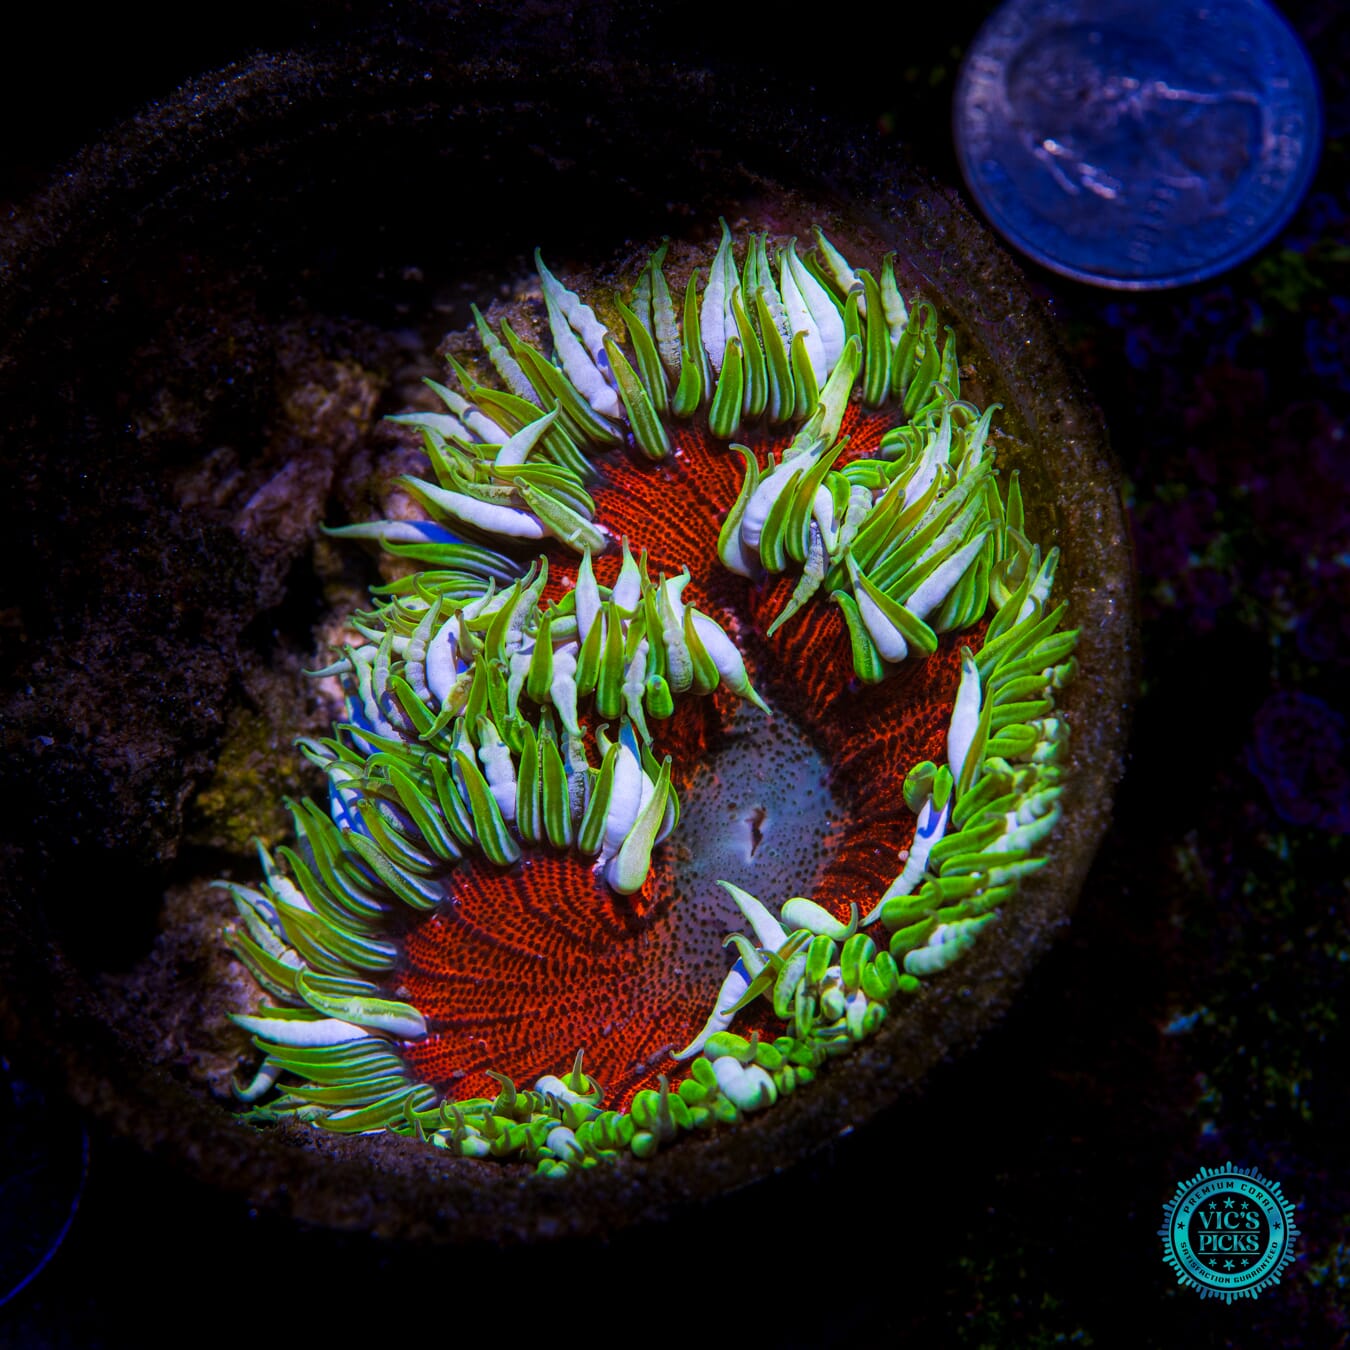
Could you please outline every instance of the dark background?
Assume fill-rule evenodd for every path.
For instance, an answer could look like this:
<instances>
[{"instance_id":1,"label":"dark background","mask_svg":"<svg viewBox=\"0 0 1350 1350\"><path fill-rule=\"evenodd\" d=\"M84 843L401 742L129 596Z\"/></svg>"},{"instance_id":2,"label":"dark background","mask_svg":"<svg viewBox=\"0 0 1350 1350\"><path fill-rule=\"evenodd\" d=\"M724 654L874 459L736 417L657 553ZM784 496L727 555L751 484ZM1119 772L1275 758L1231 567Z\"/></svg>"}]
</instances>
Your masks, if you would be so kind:
<instances>
[{"instance_id":1,"label":"dark background","mask_svg":"<svg viewBox=\"0 0 1350 1350\"><path fill-rule=\"evenodd\" d=\"M1350 1086L1345 994L1350 951L1344 836L1349 819L1350 454L1344 438L1350 378L1349 18L1334 0L1285 5L1317 65L1324 90L1326 146L1308 199L1276 242L1227 276L1174 292L1135 296L1099 291L1026 267L1104 411L1125 478L1138 554L1144 661L1130 768L1075 922L1002 1025L910 1102L807 1165L677 1222L601 1243L515 1253L426 1251L290 1228L203 1190L95 1129L82 1205L66 1242L48 1267L0 1313L0 1343L18 1346L154 1344L211 1327L252 1336L439 1336L694 1337L774 1346L913 1343L937 1346L1345 1345L1347 1336ZM284 2L231 8L210 24L185 24L183 11L30 12L26 35L6 41L0 83L0 204L37 192L80 146L193 75L259 51L328 40L395 17L395 7ZM990 6L956 2L931 21L816 19L804 29L768 12L597 5L565 20L574 38L601 54L657 48L673 61L727 68L765 59L796 75L820 105L957 184L948 112L958 60ZM1176 1287L1156 1238L1165 1199L1202 1164L1258 1167L1298 1203L1299 1259L1260 1300L1226 1307ZM53 1184L79 1164L79 1128L53 1103L42 1128ZM42 1189L35 1179L0 1191L11 1218ZM39 1093L33 1066L19 1065L22 1084Z\"/></svg>"}]
</instances>

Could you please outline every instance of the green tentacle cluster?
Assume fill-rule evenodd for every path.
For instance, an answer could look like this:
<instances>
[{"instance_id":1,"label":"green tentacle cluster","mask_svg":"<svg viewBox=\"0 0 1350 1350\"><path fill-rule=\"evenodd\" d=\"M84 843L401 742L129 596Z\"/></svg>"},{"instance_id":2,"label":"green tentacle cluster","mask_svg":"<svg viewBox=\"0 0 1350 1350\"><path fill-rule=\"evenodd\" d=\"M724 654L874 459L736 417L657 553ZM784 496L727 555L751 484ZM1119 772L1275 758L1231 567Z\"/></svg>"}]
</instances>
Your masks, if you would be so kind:
<instances>
[{"instance_id":1,"label":"green tentacle cluster","mask_svg":"<svg viewBox=\"0 0 1350 1350\"><path fill-rule=\"evenodd\" d=\"M679 1136L767 1107L881 1025L895 1000L963 956L1044 857L1035 852L1058 820L1066 728L1054 696L1073 675L1076 635L1050 600L1058 556L1028 539L1017 473L1001 489L989 437L992 415L961 399L955 338L926 303L905 304L888 254L878 275L853 267L819 230L815 253L751 234L739 264L726 222L703 285L695 268L678 302L666 280L664 244L613 306L623 329L612 331L537 259L551 353L473 310L492 384L450 359L459 390L428 380L443 409L393 419L420 432L431 475L400 480L428 517L351 525L330 533L377 541L425 568L378 589L375 606L350 621L361 638L321 673L343 680L347 715L330 737L301 744L328 779L328 804L289 803L296 841L262 857L261 887L226 883L242 921L226 939L273 1003L236 1018L264 1058L251 1084L237 1090L258 1119L293 1118L346 1134L390 1130L467 1157L523 1157L551 1176L630 1153L644 1158ZM591 555L613 546L587 489L596 457L627 443L652 461L667 457L680 421L699 415L726 442L757 424L794 431L780 459L737 445L745 480L715 544L723 565L744 576L800 571L797 586L770 633L824 589L848 625L855 675L870 684L995 610L979 652L965 650L944 765L918 764L904 785L917 830L901 872L868 914L842 922L808 897L789 898L776 919L755 897L724 881L755 935L729 935L737 955L702 1033L676 1057L693 1061L684 1080L639 1093L626 1113L611 1112L581 1064L526 1091L501 1075L498 1097L454 1101L413 1080L397 1046L427 1034L421 1012L389 994L395 916L440 905L449 869L469 852L509 867L527 846L573 851L621 894L642 886L654 847L679 821L670 763L652 755L650 721L670 716L676 696L726 686L762 708L739 651L719 625L681 599L688 575L654 577L623 541L623 565L612 588L596 585ZM841 430L850 401L896 412L874 455L847 461ZM580 554L576 585L558 602L542 603L549 568L519 556L550 538ZM785 1029L772 1043L729 1031L737 1012L764 997ZM861 928L881 923L889 948Z\"/></svg>"},{"instance_id":2,"label":"green tentacle cluster","mask_svg":"<svg viewBox=\"0 0 1350 1350\"><path fill-rule=\"evenodd\" d=\"M1068 745L1068 723L1054 715L1055 693L1074 677L1077 630L1059 630L1067 606L1047 607L1056 554L1043 562L1031 568L998 608L978 655L963 647L963 668L948 735L948 763L938 766L927 760L911 769L904 786L906 803L917 816L915 835L903 869L860 923L881 924L890 935L887 951L878 952L871 938L859 932L857 907L846 925L815 902L800 896L786 902L777 921L756 898L727 885L758 941L734 935L741 958L728 977L703 1032L683 1054L693 1053L729 1026L736 1012L759 996L770 1000L777 1017L792 1021L798 1038L860 1039L881 1024L890 998L949 967L971 950L978 936L1015 897L1022 881L1049 861L1035 850L1049 836L1061 815L1061 760ZM836 966L834 942L844 943ZM1039 563L1039 550L1032 549L1029 562Z\"/></svg>"},{"instance_id":3,"label":"green tentacle cluster","mask_svg":"<svg viewBox=\"0 0 1350 1350\"><path fill-rule=\"evenodd\" d=\"M517 1159L534 1164L538 1174L554 1177L613 1161L626 1154L646 1159L687 1132L735 1124L813 1080L829 1051L784 1035L771 1043L727 1033L713 1038L676 1089L663 1074L658 1088L639 1091L626 1112L603 1109L603 1089L583 1072L581 1053L565 1077L545 1076L531 1089L518 1088L507 1075L493 1074L502 1088L496 1097L438 1101L432 1088L410 1084L389 1047L326 1047L310 1051L278 1046L269 1063L322 1084L344 1073L354 1075L337 1092L344 1109L331 1111L335 1093L313 1083L252 1114L259 1122L289 1115L340 1133L388 1132L415 1138L459 1157ZM347 1104L361 1093L369 1099L357 1107Z\"/></svg>"},{"instance_id":4,"label":"green tentacle cluster","mask_svg":"<svg viewBox=\"0 0 1350 1350\"><path fill-rule=\"evenodd\" d=\"M721 240L710 267L701 306L698 302L698 270L690 273L683 298L681 325L663 270L666 248L658 248L643 271L628 304L616 298L635 355L632 364L614 344L609 352L637 444L651 459L663 458L670 448L660 415L687 418L706 407L711 434L727 441L746 424L765 420L770 427L805 422L817 411L821 390L847 346L855 348L864 373L863 397L870 408L892 399L915 417L934 396L934 383L945 372L940 352L929 357L930 342L924 325L911 326L896 281L892 254L885 258L879 283L867 270L854 272L819 230L820 255L799 256L793 239L778 249L776 276L766 234L751 234L740 269L735 265L732 234L723 220Z\"/></svg>"}]
</instances>

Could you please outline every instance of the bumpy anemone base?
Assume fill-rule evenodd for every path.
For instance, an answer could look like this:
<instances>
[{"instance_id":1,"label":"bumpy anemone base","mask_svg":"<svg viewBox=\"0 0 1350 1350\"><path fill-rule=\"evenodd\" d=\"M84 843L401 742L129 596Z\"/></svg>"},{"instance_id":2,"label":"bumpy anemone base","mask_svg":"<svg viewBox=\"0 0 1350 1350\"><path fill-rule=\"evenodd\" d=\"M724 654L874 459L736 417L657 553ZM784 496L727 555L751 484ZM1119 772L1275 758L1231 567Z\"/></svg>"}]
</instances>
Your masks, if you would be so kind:
<instances>
[{"instance_id":1,"label":"bumpy anemone base","mask_svg":"<svg viewBox=\"0 0 1350 1350\"><path fill-rule=\"evenodd\" d=\"M336 529L419 565L376 590L374 607L350 619L350 641L320 673L342 682L344 706L331 737L302 745L330 782L327 803L292 803L295 843L263 857L261 885L226 883L241 919L227 939L268 1000L236 1018L264 1058L241 1095L258 1122L290 1117L339 1133L398 1132L466 1157L518 1158L555 1177L630 1153L646 1158L687 1132L727 1127L807 1085L980 944L1016 923L1020 880L1040 868L1061 808L1060 761L1068 729L1054 698L1076 672L1066 604L1051 600L1059 549L1031 538L1017 474L999 473L994 415L963 398L955 335L920 297L902 297L890 256L858 269L819 231L814 251L763 234L736 240L725 224L715 253L662 245L614 298L577 295L539 262L539 290L509 312L476 315L476 338L451 340L448 383L429 382L435 405L397 418L420 443L426 467L389 485L388 519Z\"/></svg>"}]
</instances>

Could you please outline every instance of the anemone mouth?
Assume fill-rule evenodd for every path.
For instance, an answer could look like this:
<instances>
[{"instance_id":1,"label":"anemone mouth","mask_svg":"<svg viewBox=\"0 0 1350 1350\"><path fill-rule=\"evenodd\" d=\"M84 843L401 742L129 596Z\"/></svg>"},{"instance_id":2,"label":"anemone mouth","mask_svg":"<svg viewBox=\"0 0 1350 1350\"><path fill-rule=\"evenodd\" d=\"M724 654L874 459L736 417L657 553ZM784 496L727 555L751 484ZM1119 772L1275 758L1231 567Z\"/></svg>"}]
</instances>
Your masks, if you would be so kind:
<instances>
[{"instance_id":1,"label":"anemone mouth","mask_svg":"<svg viewBox=\"0 0 1350 1350\"><path fill-rule=\"evenodd\" d=\"M147 1144L172 1155L213 1184L228 1186L323 1223L450 1237L605 1229L726 1187L802 1154L837 1133L841 1122L833 1102L847 1099L855 1119L863 1119L893 1099L902 1087L921 1081L928 1067L999 1014L1052 927L1066 913L1105 817L1119 752L1121 694L1128 684L1128 598L1120 519L1109 463L1101 451L1100 432L1077 396L1041 320L982 233L939 192L911 178L876 169L834 177L832 187L853 206L804 209L795 197L768 187L770 179L801 181L822 166L837 165L832 146L809 146L802 134L783 144L780 116L735 118L735 99L704 107L706 87L691 88L650 77L641 86L653 100L635 113L635 128L655 136L665 153L651 157L650 174L641 172L641 145L610 119L583 177L591 187L598 178L630 184L615 212L621 234L656 237L670 229L670 217L649 203L675 200L682 211L716 213L737 203L749 219L772 219L803 232L814 218L830 228L843 216L863 221L862 232L899 248L910 279L919 283L971 341L972 363L989 378L990 396L1004 400L1017 445L1010 447L1049 529L1069 549L1065 578L1083 604L1084 652L1092 652L1092 677L1067 691L1067 709L1081 733L1074 754L1080 797L1052 863L1028 888L1024 912L1029 922L996 950L974 951L952 995L917 1005L902 1035L896 1022L853 1056L832 1065L830 1090L796 1095L743 1130L697 1137L635 1172L632 1164L589 1180L586 1201L538 1190L522 1201L512 1177L445 1157L392 1137L349 1140L301 1129L264 1133L238 1130L204 1089L223 1083L217 1066L223 1050L237 1058L239 1041L226 1038L219 1016L205 1044L194 1027L199 1004L240 1006L239 971L215 952L220 912L178 887L154 957L163 978L129 993L117 971L141 961L160 927L159 873L140 876L140 899L114 923L106 911L72 922L54 896L94 892L111 856L124 868L134 853L127 840L146 832L166 852L181 827L173 824L172 801L185 799L181 766L165 791L135 793L114 774L107 780L117 785L117 799L102 816L105 845L81 844L73 872L61 871L60 887L39 867L33 894L52 898L23 912L25 929L14 945L21 957L8 984L7 1018L69 1068L75 1094ZM325 173L341 162L341 180L352 201L361 202L365 185L385 170L393 140L370 128L400 125L422 155L438 156L443 136L432 132L427 98L443 93L448 106L461 104L467 81L476 80L484 102L468 113L512 160L503 182L522 185L507 218L525 217L528 191L546 190L530 142L557 147L550 171L586 137L589 114L609 96L610 85L590 71L577 90L539 89L537 102L523 113L514 151L488 117L498 95L510 102L520 87L494 91L492 70L452 64L428 86L420 71L393 74L365 56L358 62L344 53L325 62L260 63L218 86L209 82L163 110L156 125L135 127L119 141L112 159L133 165L141 239L110 259L108 241L54 230L53 221L96 221L121 190L95 161L66 195L85 193L84 206L63 199L38 211L34 235L39 278L57 278L53 293L87 293L102 322L76 338L62 334L56 305L14 330L37 335L29 362L14 367L20 377L58 352L81 354L81 370L97 371L109 352L135 352L145 361L147 334L137 329L127 341L130 307L117 314L100 299L111 267L111 292L153 302L166 283L160 259L151 255L168 238L183 266L209 271L221 288L251 278L303 277L306 304L321 310L341 289L343 302L371 283L377 267L394 267L405 258L382 256L366 270L353 262L362 245L349 242L335 263L313 232L284 256L292 201L305 203L294 220L310 221ZM238 427L222 433L207 419L205 433L188 419L163 436L149 421L134 455L112 454L102 467L112 483L138 483L136 500L153 501L157 491L176 504L167 517L177 540L183 535L172 515L179 510L209 521L214 553L191 570L192 582L210 590L203 578L244 579L245 589L256 586L256 571L234 539L236 516L212 510L209 500L178 495L183 458L216 450ZM130 357L108 364L107 389L98 383L58 406L49 427L81 426L93 399L99 447L120 445L117 429L125 418L123 392L160 376L171 394L184 395L164 354L174 349L172 332L159 348L154 374L134 373ZM201 627L187 636L175 626L175 641L188 644L156 666L217 702L227 694L204 674L221 656L200 643ZM188 760L190 775L206 775L213 751L200 752L220 731L203 731L186 717L181 727L156 715L145 717L171 752ZM515 260L534 239L502 240L481 235L462 249L471 271L488 273L493 283L515 271ZM174 159L175 131L206 116L214 162L205 169L189 157ZM322 472L307 490L309 514L287 528L306 539L320 516L334 518ZM709 170L714 159L689 157L690 135L706 149L725 143L729 116L734 123L741 162ZM239 106L260 94L271 100L258 116L273 128L263 155L243 128L259 118L233 118ZM331 106L319 93L334 70L351 79L353 100L343 108L335 137ZM253 620L266 632L278 621L268 610L276 597L228 610L236 633ZM240 371L237 387L254 391L265 408L274 367ZM124 466L149 448L156 476L152 491ZM294 554L281 547L268 556L268 585L285 578ZM280 741L265 753L269 799L275 779L291 772L272 768L287 757ZM190 858L179 882L221 871L219 853L202 865ZM246 464L237 508L268 482ZM47 777L40 790L48 804L61 802L70 782ZM307 445L288 450L300 478L313 467ZM592 245L579 225L569 227L567 246L584 255ZM473 179L472 156L464 155L452 167L489 194L493 183ZM687 113L678 138L662 135L673 108ZM63 597L58 580L44 582L43 604L55 604ZM69 680L72 691L99 666L97 656ZM243 425L255 412L254 404L229 405ZM299 630L307 636L313 601L304 602ZM226 306L226 317L241 342L249 335ZM169 996L169 1005L146 1007L146 992ZM45 949L45 935L54 929L60 942L53 955ZM64 826L48 841L53 851L69 838ZM264 175L266 184L244 190L248 174ZM223 205L222 228L212 234L211 215ZM141 716L148 705L132 697L127 705ZM105 936L115 939L110 955L97 950ZM203 207L198 213L180 211L189 198ZM229 218L231 201L249 209ZM147 799L160 814L144 820ZM89 571L98 570L98 553L89 554ZM412 150L393 151L412 166ZM239 150L238 171L231 178L234 148ZM377 237L373 226L352 239ZM161 403L163 426L174 419ZM281 662L285 683L291 680L287 661ZM32 400L20 399L11 406L25 409ZM115 817L122 835L105 822ZM1055 457L1040 457L1053 445ZM138 797L139 814L128 802Z\"/></svg>"},{"instance_id":2,"label":"anemone mouth","mask_svg":"<svg viewBox=\"0 0 1350 1350\"><path fill-rule=\"evenodd\" d=\"M578 860L545 848L530 850L510 872L481 862L464 863L451 904L416 922L405 938L398 987L427 1017L429 1036L402 1049L417 1078L458 1099L498 1095L493 1070L524 1084L564 1072L582 1046L588 1074L605 1086L605 1104L626 1111L638 1090L658 1088L660 1076L678 1069L670 1054L695 1039L726 972L724 935L742 922L738 909L715 880L732 874L773 894L788 885L808 891L822 874L847 807L832 788L830 766L793 717L781 712L770 722L727 706L724 699L690 707L656 738L657 751L694 741L699 751L679 787L684 803L679 833L655 851L648 876L637 893L620 897ZM766 768L785 775L775 782L762 775ZM763 692L774 707L772 686Z\"/></svg>"},{"instance_id":3,"label":"anemone mouth","mask_svg":"<svg viewBox=\"0 0 1350 1350\"><path fill-rule=\"evenodd\" d=\"M769 718L721 691L708 701L685 702L669 723L654 724L657 758L671 748L684 765L680 829L655 852L648 880L634 896L620 897L574 859L535 849L510 873L481 862L464 863L451 906L439 909L408 933L398 986L428 1017L430 1036L403 1051L418 1078L458 1098L497 1095L493 1069L524 1083L561 1072L584 1047L588 1072L605 1087L605 1104L627 1110L636 1094L680 1070L670 1053L695 1039L727 971L724 935L743 926L744 917L717 881L725 877L762 896L825 895L838 915L884 891L913 835L914 817L901 802L905 767L941 756L960 669L955 637L931 660L900 668L886 685L869 691L850 687L848 640L842 621L783 635L772 645L758 636L785 603L787 586L720 577L708 610L727 625L740 614ZM780 1029L766 1010L750 1008L738 1019L738 1030L772 1040ZM602 559L600 576L612 581L619 559Z\"/></svg>"}]
</instances>

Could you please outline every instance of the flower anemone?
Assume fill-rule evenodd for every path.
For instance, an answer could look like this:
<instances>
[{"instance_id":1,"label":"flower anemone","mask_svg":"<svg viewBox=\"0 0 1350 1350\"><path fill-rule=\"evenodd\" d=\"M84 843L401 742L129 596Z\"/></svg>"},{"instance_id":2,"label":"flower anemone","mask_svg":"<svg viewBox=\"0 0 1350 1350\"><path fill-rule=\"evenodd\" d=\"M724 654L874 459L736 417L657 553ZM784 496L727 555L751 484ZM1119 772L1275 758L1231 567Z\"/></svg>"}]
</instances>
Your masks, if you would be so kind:
<instances>
[{"instance_id":1,"label":"flower anemone","mask_svg":"<svg viewBox=\"0 0 1350 1350\"><path fill-rule=\"evenodd\" d=\"M1052 593L1059 550L1030 539L1017 474L999 474L993 414L963 399L955 336L926 302L902 296L891 255L872 270L855 266L818 230L813 250L759 233L737 241L725 224L713 257L659 247L624 294L582 298L538 260L539 296L495 323L475 309L476 347L453 343L446 384L428 381L437 405L394 418L420 441L427 467L400 480L411 514L330 531L372 541L412 565L348 622L355 640L319 673L341 677L346 708L331 737L301 743L328 780L327 801L290 803L295 841L262 857L259 885L226 884L241 919L226 938L266 999L235 1018L263 1057L241 1095L257 1121L287 1117L343 1133L394 1131L466 1157L519 1157L549 1176L659 1149L687 1131L725 1126L806 1085L1002 923L1060 814L1060 764L1067 734L1054 695L1073 674L1075 637Z\"/></svg>"}]
</instances>

